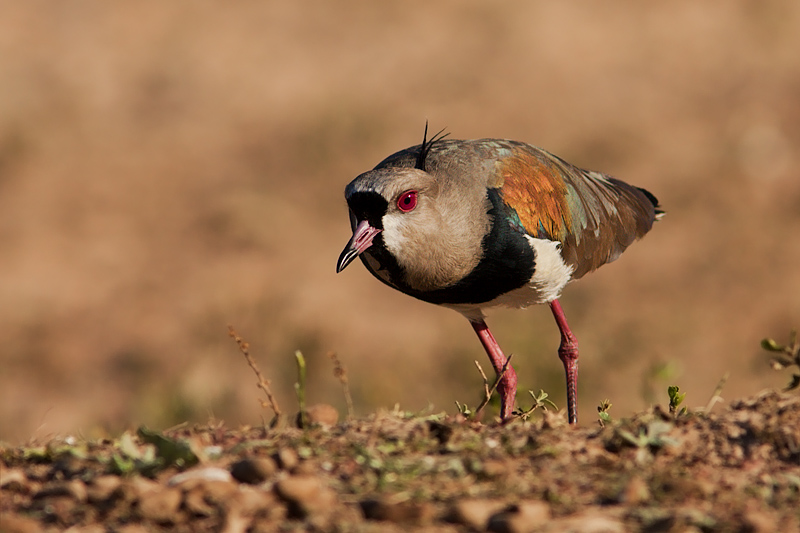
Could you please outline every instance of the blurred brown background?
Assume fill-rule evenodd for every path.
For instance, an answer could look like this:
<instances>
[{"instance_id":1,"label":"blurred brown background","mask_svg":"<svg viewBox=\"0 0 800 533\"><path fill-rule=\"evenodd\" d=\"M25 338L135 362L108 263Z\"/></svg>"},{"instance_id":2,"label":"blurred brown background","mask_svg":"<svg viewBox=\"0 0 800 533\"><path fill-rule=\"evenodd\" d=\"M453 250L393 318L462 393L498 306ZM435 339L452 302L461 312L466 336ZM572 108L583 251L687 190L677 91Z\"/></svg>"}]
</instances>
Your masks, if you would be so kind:
<instances>
[{"instance_id":1,"label":"blurred brown background","mask_svg":"<svg viewBox=\"0 0 800 533\"><path fill-rule=\"evenodd\" d=\"M732 373L723 395L730 399L789 381L770 369L757 344L764 335L784 340L800 319L800 4L759 0L704 4L681 2L656 5L631 0L609 4L446 2L98 2L1 2L0 7L0 439L15 441L73 431L92 436L142 423L158 427L215 416L233 426L261 421L255 379L226 332L229 322L245 337L288 412L294 410L294 349L303 349L309 363L309 400L344 405L326 353L334 349L347 367L358 414L384 406L455 411L454 400L476 405L482 385L471 360L490 366L474 334L463 317L393 292L371 277L359 263L336 276L335 262L350 233L342 192L346 182L397 150L420 142L425 120L458 138L505 137L537 144L583 167L610 173L656 193L669 214L617 262L568 287L562 302L581 345L581 410L584 424L591 424L597 403L610 397L615 417L666 399L666 385L680 384L690 406L704 405L724 372ZM563 406L564 390L556 327L547 307L493 313L488 320L505 351L514 353L522 390L544 388Z\"/></svg>"}]
</instances>

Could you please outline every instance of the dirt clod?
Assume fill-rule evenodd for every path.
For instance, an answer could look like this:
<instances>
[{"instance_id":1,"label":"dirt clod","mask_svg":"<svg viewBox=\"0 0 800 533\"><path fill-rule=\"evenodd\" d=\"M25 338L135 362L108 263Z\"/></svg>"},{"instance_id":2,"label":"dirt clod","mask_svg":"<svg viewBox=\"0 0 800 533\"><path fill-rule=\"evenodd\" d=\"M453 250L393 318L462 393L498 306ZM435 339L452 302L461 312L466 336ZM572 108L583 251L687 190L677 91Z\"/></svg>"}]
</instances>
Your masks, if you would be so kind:
<instances>
[{"instance_id":1,"label":"dirt clod","mask_svg":"<svg viewBox=\"0 0 800 533\"><path fill-rule=\"evenodd\" d=\"M429 502L395 501L388 499L379 499L377 500L366 500L361 503L361 507L365 517L369 520L373 520L415 525L424 525L431 522L435 514L435 509Z\"/></svg>"},{"instance_id":2,"label":"dirt clod","mask_svg":"<svg viewBox=\"0 0 800 533\"><path fill-rule=\"evenodd\" d=\"M490 518L495 514L508 506L503 500L473 499L464 499L454 503L448 513L447 518L449 521L466 526L473 530L482 531L486 529Z\"/></svg>"},{"instance_id":3,"label":"dirt clod","mask_svg":"<svg viewBox=\"0 0 800 533\"><path fill-rule=\"evenodd\" d=\"M314 425L318 425L324 427L330 427L337 424L339 417L338 411L332 406L328 404L315 404L310 406L306 410L306 419L309 424Z\"/></svg>"},{"instance_id":4,"label":"dirt clod","mask_svg":"<svg viewBox=\"0 0 800 533\"><path fill-rule=\"evenodd\" d=\"M293 448L284 447L275 452L274 458L277 462L280 468L284 470L290 471L298 465L299 461L299 457L297 453Z\"/></svg>"},{"instance_id":5,"label":"dirt clod","mask_svg":"<svg viewBox=\"0 0 800 533\"><path fill-rule=\"evenodd\" d=\"M312 515L328 513L334 504L336 497L334 493L321 482L320 478L304 475L302 476L290 476L279 481L275 487L276 494L282 499L287 502L290 516L297 518L304 518Z\"/></svg>"},{"instance_id":6,"label":"dirt clod","mask_svg":"<svg viewBox=\"0 0 800 533\"><path fill-rule=\"evenodd\" d=\"M180 490L176 488L157 488L141 495L138 504L138 511L140 516L145 519L157 523L176 523L181 521L181 517L178 512L182 499L182 494Z\"/></svg>"},{"instance_id":7,"label":"dirt clod","mask_svg":"<svg viewBox=\"0 0 800 533\"><path fill-rule=\"evenodd\" d=\"M109 500L122 483L121 479L117 476L111 475L102 475L93 479L87 487L87 496L89 501L93 503L99 503Z\"/></svg>"},{"instance_id":8,"label":"dirt clod","mask_svg":"<svg viewBox=\"0 0 800 533\"><path fill-rule=\"evenodd\" d=\"M263 482L270 478L277 472L278 468L275 460L269 457L264 457L260 458L246 458L236 462L231 467L231 475L238 481L250 484L258 484Z\"/></svg>"},{"instance_id":9,"label":"dirt clod","mask_svg":"<svg viewBox=\"0 0 800 533\"><path fill-rule=\"evenodd\" d=\"M499 533L526 533L531 532L543 525L550 517L550 508L546 503L537 501L525 501L513 505L504 510L490 517L487 527L488 531Z\"/></svg>"}]
</instances>

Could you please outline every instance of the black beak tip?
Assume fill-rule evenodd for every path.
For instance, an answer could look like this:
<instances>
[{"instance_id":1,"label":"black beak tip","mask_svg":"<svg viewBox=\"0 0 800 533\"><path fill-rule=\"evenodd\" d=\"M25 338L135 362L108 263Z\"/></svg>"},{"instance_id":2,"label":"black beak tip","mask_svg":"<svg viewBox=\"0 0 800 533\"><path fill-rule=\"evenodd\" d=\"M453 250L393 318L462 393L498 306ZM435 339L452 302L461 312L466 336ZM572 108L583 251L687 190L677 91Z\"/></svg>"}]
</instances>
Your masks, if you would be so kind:
<instances>
[{"instance_id":1,"label":"black beak tip","mask_svg":"<svg viewBox=\"0 0 800 533\"><path fill-rule=\"evenodd\" d=\"M356 251L348 245L343 251L340 255L337 261L336 270L337 274L344 270L358 255Z\"/></svg>"}]
</instances>

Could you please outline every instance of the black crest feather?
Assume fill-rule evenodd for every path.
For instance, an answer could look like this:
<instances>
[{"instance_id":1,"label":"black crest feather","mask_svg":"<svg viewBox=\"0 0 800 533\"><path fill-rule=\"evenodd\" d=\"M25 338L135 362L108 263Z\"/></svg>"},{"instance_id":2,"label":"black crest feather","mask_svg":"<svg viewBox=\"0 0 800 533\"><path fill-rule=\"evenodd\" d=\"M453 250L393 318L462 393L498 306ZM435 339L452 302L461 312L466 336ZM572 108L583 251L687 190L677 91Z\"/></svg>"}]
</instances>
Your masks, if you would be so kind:
<instances>
[{"instance_id":1,"label":"black crest feather","mask_svg":"<svg viewBox=\"0 0 800 533\"><path fill-rule=\"evenodd\" d=\"M426 121L423 139L416 161L415 168L426 171L425 162L430 150L434 143L448 136L450 133L443 133L446 128L444 128L431 137L430 141L427 140L428 122Z\"/></svg>"}]
</instances>

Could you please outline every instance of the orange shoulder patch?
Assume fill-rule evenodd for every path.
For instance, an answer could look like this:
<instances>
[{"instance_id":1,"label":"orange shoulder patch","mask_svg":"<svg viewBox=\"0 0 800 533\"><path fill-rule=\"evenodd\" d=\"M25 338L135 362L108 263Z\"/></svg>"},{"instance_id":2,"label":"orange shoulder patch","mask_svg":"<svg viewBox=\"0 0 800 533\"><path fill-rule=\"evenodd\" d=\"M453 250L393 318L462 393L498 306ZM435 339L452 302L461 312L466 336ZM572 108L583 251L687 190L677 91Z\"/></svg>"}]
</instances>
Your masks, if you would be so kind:
<instances>
[{"instance_id":1,"label":"orange shoulder patch","mask_svg":"<svg viewBox=\"0 0 800 533\"><path fill-rule=\"evenodd\" d=\"M562 240L571 230L572 223L567 200L567 186L562 176L562 170L554 160L544 153L537 154L527 150L517 148L511 156L498 161L498 169L501 179L504 202L516 212L520 223L530 235L550 238L554 240Z\"/></svg>"}]
</instances>

